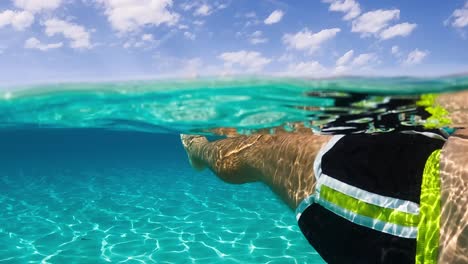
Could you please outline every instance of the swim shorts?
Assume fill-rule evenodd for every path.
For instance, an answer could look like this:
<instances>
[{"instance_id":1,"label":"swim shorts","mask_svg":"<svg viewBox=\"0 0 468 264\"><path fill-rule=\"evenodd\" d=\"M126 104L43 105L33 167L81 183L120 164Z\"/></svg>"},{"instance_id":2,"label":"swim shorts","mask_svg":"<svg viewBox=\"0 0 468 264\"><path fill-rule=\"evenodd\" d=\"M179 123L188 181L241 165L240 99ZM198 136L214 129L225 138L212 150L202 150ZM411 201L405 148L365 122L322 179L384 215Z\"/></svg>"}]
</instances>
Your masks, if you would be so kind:
<instances>
[{"instance_id":1,"label":"swim shorts","mask_svg":"<svg viewBox=\"0 0 468 264\"><path fill-rule=\"evenodd\" d=\"M296 211L299 227L309 242L327 263L416 263L418 228L420 220L421 187L428 159L442 148L445 140L441 135L425 132L406 131L395 133L385 133L376 135L358 134L335 136L320 150L314 163L314 171L317 181L314 194L301 202Z\"/></svg>"}]
</instances>

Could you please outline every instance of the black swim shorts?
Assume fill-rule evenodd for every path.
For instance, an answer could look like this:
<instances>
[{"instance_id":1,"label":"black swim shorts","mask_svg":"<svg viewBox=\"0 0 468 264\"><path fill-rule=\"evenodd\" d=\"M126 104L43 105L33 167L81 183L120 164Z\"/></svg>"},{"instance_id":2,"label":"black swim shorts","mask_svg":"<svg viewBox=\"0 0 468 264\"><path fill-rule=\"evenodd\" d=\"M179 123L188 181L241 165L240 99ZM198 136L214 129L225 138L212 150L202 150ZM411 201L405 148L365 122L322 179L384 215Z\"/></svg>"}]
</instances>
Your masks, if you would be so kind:
<instances>
[{"instance_id":1,"label":"black swim shorts","mask_svg":"<svg viewBox=\"0 0 468 264\"><path fill-rule=\"evenodd\" d=\"M415 263L420 207L422 177L428 158L445 144L444 138L436 133L409 132L385 133L377 135L359 134L333 137L327 145L322 148L314 162L314 170L317 180L315 193L303 201L296 210L299 227L309 242L327 263L399 263Z\"/></svg>"}]
</instances>

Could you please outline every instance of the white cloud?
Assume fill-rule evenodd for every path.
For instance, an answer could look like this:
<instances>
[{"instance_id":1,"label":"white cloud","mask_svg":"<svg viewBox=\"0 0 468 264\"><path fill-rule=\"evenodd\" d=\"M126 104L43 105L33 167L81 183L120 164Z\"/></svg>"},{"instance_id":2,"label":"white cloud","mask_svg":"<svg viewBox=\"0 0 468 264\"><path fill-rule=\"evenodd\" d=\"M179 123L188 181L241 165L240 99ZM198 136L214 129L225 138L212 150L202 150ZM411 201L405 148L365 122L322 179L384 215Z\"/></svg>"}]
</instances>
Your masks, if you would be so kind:
<instances>
[{"instance_id":1,"label":"white cloud","mask_svg":"<svg viewBox=\"0 0 468 264\"><path fill-rule=\"evenodd\" d=\"M354 54L354 50L350 50L347 52L336 61L336 65L338 66L342 66L346 64L350 61Z\"/></svg>"},{"instance_id":2,"label":"white cloud","mask_svg":"<svg viewBox=\"0 0 468 264\"><path fill-rule=\"evenodd\" d=\"M317 33L313 33L306 28L299 32L295 34L285 34L283 37L283 41L290 49L303 50L307 51L311 53L315 52L320 46L324 42L335 37L337 33L341 31L339 28L324 29Z\"/></svg>"},{"instance_id":3,"label":"white cloud","mask_svg":"<svg viewBox=\"0 0 468 264\"><path fill-rule=\"evenodd\" d=\"M154 41L154 36L151 34L143 34L141 38L143 41L150 41L148 42Z\"/></svg>"},{"instance_id":4,"label":"white cloud","mask_svg":"<svg viewBox=\"0 0 468 264\"><path fill-rule=\"evenodd\" d=\"M18 31L22 31L32 25L34 21L34 17L31 12L25 11L18 11L6 10L0 13L0 28L10 25L16 30Z\"/></svg>"},{"instance_id":5,"label":"white cloud","mask_svg":"<svg viewBox=\"0 0 468 264\"><path fill-rule=\"evenodd\" d=\"M228 7L228 4L226 3L216 1L210 5L205 2L193 0L192 1L188 1L180 5L181 9L187 12L191 10L194 10L193 15L196 16L206 16L210 15L216 11L224 9Z\"/></svg>"},{"instance_id":6,"label":"white cloud","mask_svg":"<svg viewBox=\"0 0 468 264\"><path fill-rule=\"evenodd\" d=\"M246 21L245 25L243 26L246 27L255 26L260 24L261 22L261 21L257 19L254 19Z\"/></svg>"},{"instance_id":7,"label":"white cloud","mask_svg":"<svg viewBox=\"0 0 468 264\"><path fill-rule=\"evenodd\" d=\"M391 47L391 53L394 55L398 56L400 55L400 51L398 46L395 45Z\"/></svg>"},{"instance_id":8,"label":"white cloud","mask_svg":"<svg viewBox=\"0 0 468 264\"><path fill-rule=\"evenodd\" d=\"M264 23L268 25L274 24L280 22L283 16L284 16L284 12L280 10L274 10L264 21Z\"/></svg>"},{"instance_id":9,"label":"white cloud","mask_svg":"<svg viewBox=\"0 0 468 264\"><path fill-rule=\"evenodd\" d=\"M313 77L322 77L329 74L329 71L317 61L312 61L308 62L300 62L295 64L291 64L288 66L287 75L292 76Z\"/></svg>"},{"instance_id":10,"label":"white cloud","mask_svg":"<svg viewBox=\"0 0 468 264\"><path fill-rule=\"evenodd\" d=\"M124 43L123 48L127 49L135 46L135 42L134 44L132 41L128 41Z\"/></svg>"},{"instance_id":11,"label":"white cloud","mask_svg":"<svg viewBox=\"0 0 468 264\"><path fill-rule=\"evenodd\" d=\"M462 28L468 25L468 1L466 1L464 7L460 9L456 9L452 14L451 18L453 18L453 20L451 24L454 27L458 28Z\"/></svg>"},{"instance_id":12,"label":"white cloud","mask_svg":"<svg viewBox=\"0 0 468 264\"><path fill-rule=\"evenodd\" d=\"M205 23L205 21L199 20L194 20L193 23L194 25L199 26L203 26Z\"/></svg>"},{"instance_id":13,"label":"white cloud","mask_svg":"<svg viewBox=\"0 0 468 264\"><path fill-rule=\"evenodd\" d=\"M421 63L428 55L430 53L427 51L422 51L418 49L415 49L409 53L407 57L403 62L404 65L413 65Z\"/></svg>"},{"instance_id":14,"label":"white cloud","mask_svg":"<svg viewBox=\"0 0 468 264\"><path fill-rule=\"evenodd\" d=\"M373 53L366 53L358 55L356 58L354 58L351 64L354 67L366 67L373 63L377 62L377 56Z\"/></svg>"},{"instance_id":15,"label":"white cloud","mask_svg":"<svg viewBox=\"0 0 468 264\"><path fill-rule=\"evenodd\" d=\"M353 59L354 51L350 50L341 57L336 61L336 66L333 72L336 74L343 74L358 70L367 69L371 68L374 64L378 62L377 56L373 53L366 53L360 54Z\"/></svg>"},{"instance_id":16,"label":"white cloud","mask_svg":"<svg viewBox=\"0 0 468 264\"><path fill-rule=\"evenodd\" d=\"M158 26L162 24L173 25L179 20L179 14L170 11L169 9L173 4L172 0L140 0L136 1L124 0L96 0L105 7L105 12L109 21L114 29L120 32L128 32L135 31L144 26L152 25L153 26Z\"/></svg>"},{"instance_id":17,"label":"white cloud","mask_svg":"<svg viewBox=\"0 0 468 264\"><path fill-rule=\"evenodd\" d=\"M192 58L185 61L184 62L181 67L181 75L185 77L194 78L198 77L200 69L201 69L205 68L203 64L203 63L202 59L198 58Z\"/></svg>"},{"instance_id":18,"label":"white cloud","mask_svg":"<svg viewBox=\"0 0 468 264\"><path fill-rule=\"evenodd\" d=\"M22 9L29 11L33 13L44 11L48 10L48 11L56 9L61 5L62 0L13 0L15 6Z\"/></svg>"},{"instance_id":19,"label":"white cloud","mask_svg":"<svg viewBox=\"0 0 468 264\"><path fill-rule=\"evenodd\" d=\"M158 52L152 56L155 61L155 69L159 76L169 77L186 78L196 78L200 76L220 76L224 74L236 73L232 71L227 71L221 65L217 64L208 64L203 61L201 57L191 57L193 58L167 56Z\"/></svg>"},{"instance_id":20,"label":"white cloud","mask_svg":"<svg viewBox=\"0 0 468 264\"><path fill-rule=\"evenodd\" d=\"M264 37L262 32L260 31L255 31L255 32L251 34L249 38L249 42L254 45L268 42L268 39Z\"/></svg>"},{"instance_id":21,"label":"white cloud","mask_svg":"<svg viewBox=\"0 0 468 264\"><path fill-rule=\"evenodd\" d=\"M400 11L397 9L390 10L386 10L378 9L380 10L371 11L363 14L352 22L352 32L361 33L362 36L367 36L370 34L375 34L379 32L383 29L387 27L390 21L394 20L399 18Z\"/></svg>"},{"instance_id":22,"label":"white cloud","mask_svg":"<svg viewBox=\"0 0 468 264\"><path fill-rule=\"evenodd\" d=\"M140 41L130 40L126 42L125 42L123 46L123 48L127 49L132 48L141 48L145 46L145 42L144 41Z\"/></svg>"},{"instance_id":23,"label":"white cloud","mask_svg":"<svg viewBox=\"0 0 468 264\"><path fill-rule=\"evenodd\" d=\"M195 34L187 31L185 32L184 33L184 37L186 37L186 38L191 40L195 40L196 36Z\"/></svg>"},{"instance_id":24,"label":"white cloud","mask_svg":"<svg viewBox=\"0 0 468 264\"><path fill-rule=\"evenodd\" d=\"M291 62L296 60L296 56L292 54L288 53L286 53L282 55L276 60L279 62Z\"/></svg>"},{"instance_id":25,"label":"white cloud","mask_svg":"<svg viewBox=\"0 0 468 264\"><path fill-rule=\"evenodd\" d=\"M350 70L349 66L342 65L336 66L332 73L335 75L340 75L345 74L350 72Z\"/></svg>"},{"instance_id":26,"label":"white cloud","mask_svg":"<svg viewBox=\"0 0 468 264\"><path fill-rule=\"evenodd\" d=\"M277 60L281 62L290 62L286 71L285 74L291 76L318 77L327 77L351 73L360 74L367 71L371 71L375 65L379 63L377 55L373 53L364 53L354 57L354 50L349 50L344 55L337 59L334 67L328 67L324 66L317 61L296 62L294 58L289 55L284 55Z\"/></svg>"},{"instance_id":27,"label":"white cloud","mask_svg":"<svg viewBox=\"0 0 468 264\"><path fill-rule=\"evenodd\" d=\"M258 25L262 23L262 21L260 20L255 12L247 12L249 13L242 14L238 14L237 13L236 18L246 18L246 23L245 21L244 27L246 27Z\"/></svg>"},{"instance_id":28,"label":"white cloud","mask_svg":"<svg viewBox=\"0 0 468 264\"><path fill-rule=\"evenodd\" d=\"M206 4L202 4L195 10L194 15L197 16L207 16L211 14L212 12L213 11L211 6Z\"/></svg>"},{"instance_id":29,"label":"white cloud","mask_svg":"<svg viewBox=\"0 0 468 264\"><path fill-rule=\"evenodd\" d=\"M224 9L228 7L228 4L226 3L214 3L216 4L216 8L219 10Z\"/></svg>"},{"instance_id":30,"label":"white cloud","mask_svg":"<svg viewBox=\"0 0 468 264\"><path fill-rule=\"evenodd\" d=\"M63 43L61 42L57 43L45 44L42 43L37 39L33 37L25 41L24 47L27 49L37 49L42 51L46 51L51 49L55 49L59 48L63 46Z\"/></svg>"},{"instance_id":31,"label":"white cloud","mask_svg":"<svg viewBox=\"0 0 468 264\"><path fill-rule=\"evenodd\" d=\"M218 58L223 59L225 67L230 68L234 66L239 66L243 68L247 69L247 71L258 71L262 69L271 62L271 60L262 56L262 54L258 52L241 50L236 52L226 52L219 55Z\"/></svg>"},{"instance_id":32,"label":"white cloud","mask_svg":"<svg viewBox=\"0 0 468 264\"><path fill-rule=\"evenodd\" d=\"M390 27L384 30L380 33L380 38L384 40L392 38L399 36L408 36L417 26L416 24L406 23L401 23Z\"/></svg>"},{"instance_id":33,"label":"white cloud","mask_svg":"<svg viewBox=\"0 0 468 264\"><path fill-rule=\"evenodd\" d=\"M249 40L251 44L256 45L256 44L260 44L268 42L268 39L264 38L252 38Z\"/></svg>"},{"instance_id":34,"label":"white cloud","mask_svg":"<svg viewBox=\"0 0 468 264\"><path fill-rule=\"evenodd\" d=\"M187 1L187 2L180 4L180 6L184 11L188 11L192 9L196 6L197 3L193 1Z\"/></svg>"},{"instance_id":35,"label":"white cloud","mask_svg":"<svg viewBox=\"0 0 468 264\"><path fill-rule=\"evenodd\" d=\"M354 0L325 0L322 2L329 3L330 3L329 11L340 12L345 13L344 20L350 20L355 18L359 16L361 13L360 5Z\"/></svg>"},{"instance_id":36,"label":"white cloud","mask_svg":"<svg viewBox=\"0 0 468 264\"><path fill-rule=\"evenodd\" d=\"M256 13L252 11L253 12L249 12L244 15L246 18L256 18L257 17Z\"/></svg>"},{"instance_id":37,"label":"white cloud","mask_svg":"<svg viewBox=\"0 0 468 264\"><path fill-rule=\"evenodd\" d=\"M88 49L92 47L90 40L90 33L82 26L77 25L69 22L57 19L48 19L44 24L46 28L45 32L48 36L52 36L57 34L61 34L66 38L70 40L70 47L76 49Z\"/></svg>"},{"instance_id":38,"label":"white cloud","mask_svg":"<svg viewBox=\"0 0 468 264\"><path fill-rule=\"evenodd\" d=\"M157 42L152 34L142 34L140 38L134 39L136 38L133 38L127 41L123 44L123 48L127 49L132 48L136 48L147 47L159 44L158 41Z\"/></svg>"}]
</instances>

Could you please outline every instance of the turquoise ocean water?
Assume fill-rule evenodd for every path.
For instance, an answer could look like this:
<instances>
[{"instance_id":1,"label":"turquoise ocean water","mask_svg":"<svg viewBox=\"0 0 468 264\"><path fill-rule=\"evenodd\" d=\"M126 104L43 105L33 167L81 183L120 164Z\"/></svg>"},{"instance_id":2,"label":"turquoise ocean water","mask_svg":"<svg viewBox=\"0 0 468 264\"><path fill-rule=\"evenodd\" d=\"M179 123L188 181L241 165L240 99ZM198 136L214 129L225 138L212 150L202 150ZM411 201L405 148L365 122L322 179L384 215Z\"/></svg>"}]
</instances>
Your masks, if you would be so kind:
<instances>
[{"instance_id":1,"label":"turquoise ocean water","mask_svg":"<svg viewBox=\"0 0 468 264\"><path fill-rule=\"evenodd\" d=\"M229 127L246 134L274 127L292 131L298 122L314 132L329 132L343 123L339 118L349 116L344 123L361 132L390 131L397 126L421 126L425 118L418 115L414 102L420 94L468 89L468 76L458 76L435 79L397 78L357 78L322 80L262 79L239 79L184 81L159 81L38 85L26 87L0 87L0 263L311 263L324 263L299 232L293 212L263 184L230 185L222 182L209 171L196 172L189 167L178 133L212 133L219 128ZM381 123L387 116L389 112L397 123Z\"/></svg>"}]
</instances>

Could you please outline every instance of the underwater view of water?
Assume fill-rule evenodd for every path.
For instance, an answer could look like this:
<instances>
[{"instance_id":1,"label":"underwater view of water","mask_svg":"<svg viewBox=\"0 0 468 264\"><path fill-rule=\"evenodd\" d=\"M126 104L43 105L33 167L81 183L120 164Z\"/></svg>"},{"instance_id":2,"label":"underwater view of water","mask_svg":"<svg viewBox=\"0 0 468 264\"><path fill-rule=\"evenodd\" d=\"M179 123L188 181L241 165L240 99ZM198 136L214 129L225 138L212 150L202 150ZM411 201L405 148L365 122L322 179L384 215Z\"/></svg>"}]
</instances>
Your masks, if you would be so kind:
<instances>
[{"instance_id":1,"label":"underwater view of water","mask_svg":"<svg viewBox=\"0 0 468 264\"><path fill-rule=\"evenodd\" d=\"M96 130L71 130L57 131L45 131L0 132L1 155L0 200L0 263L120 263L320 263L321 259L302 236L296 223L294 213L285 205L263 184L231 185L224 183L208 171L196 172L189 166L178 136L135 132L112 132Z\"/></svg>"},{"instance_id":2,"label":"underwater view of water","mask_svg":"<svg viewBox=\"0 0 468 264\"><path fill-rule=\"evenodd\" d=\"M209 171L197 172L190 167L179 137L180 133L222 135L234 132L240 134L286 132L309 131L313 133L369 133L418 128L431 123L430 116L421 112L416 103L421 94L468 90L468 76L457 76L435 79L401 78L356 78L323 80L283 79L244 79L177 81L159 81L38 85L26 87L0 87L0 263L305 263L323 263L322 259L301 234L293 212L267 186L257 183L238 185L226 184Z\"/></svg>"}]
</instances>

